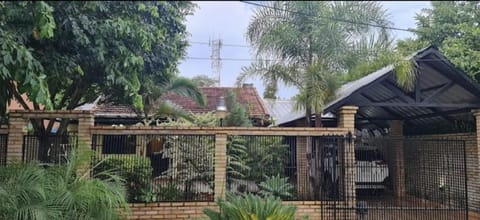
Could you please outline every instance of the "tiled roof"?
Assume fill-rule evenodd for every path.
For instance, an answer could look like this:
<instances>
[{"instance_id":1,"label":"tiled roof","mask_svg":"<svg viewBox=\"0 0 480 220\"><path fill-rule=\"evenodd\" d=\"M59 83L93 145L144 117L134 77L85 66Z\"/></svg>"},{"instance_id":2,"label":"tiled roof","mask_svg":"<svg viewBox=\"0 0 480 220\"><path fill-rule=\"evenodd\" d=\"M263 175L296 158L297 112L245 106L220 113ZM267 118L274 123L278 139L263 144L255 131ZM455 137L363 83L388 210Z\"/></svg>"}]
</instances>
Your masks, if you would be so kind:
<instances>
[{"instance_id":1,"label":"tiled roof","mask_svg":"<svg viewBox=\"0 0 480 220\"><path fill-rule=\"evenodd\" d=\"M217 103L220 97L222 96L226 98L230 90L235 92L238 102L248 111L251 118L265 118L265 116L270 115L261 98L254 87L250 86L240 87L241 88L233 87L204 87L200 88L201 92L205 95L207 101L207 105L203 107L199 106L195 101L189 98L172 93L169 93L161 97L158 101L169 101L179 106L188 111L195 113L204 113L214 111L216 110ZM98 103L97 99L94 103L89 103L76 108L83 110L92 110L95 114L95 116L106 117L137 117L143 115L135 110L133 107L129 105L106 103Z\"/></svg>"},{"instance_id":2,"label":"tiled roof","mask_svg":"<svg viewBox=\"0 0 480 220\"><path fill-rule=\"evenodd\" d=\"M222 96L226 98L230 90L236 93L237 100L249 113L250 117L263 117L266 115L270 115L263 103L262 99L258 94L255 88L250 86L246 86L244 87L204 87L200 88L201 92L203 93L207 100L207 106L202 107L197 104L190 98L185 97L172 93L167 94L160 98L161 101L165 101L168 100L180 106L184 109L190 111L194 113L204 113L208 112L215 111L219 98Z\"/></svg>"},{"instance_id":3,"label":"tiled roof","mask_svg":"<svg viewBox=\"0 0 480 220\"><path fill-rule=\"evenodd\" d=\"M96 116L125 117L136 117L139 115L138 114L132 106L128 105L115 104L107 103L103 103L97 105L92 109L95 115Z\"/></svg>"}]
</instances>

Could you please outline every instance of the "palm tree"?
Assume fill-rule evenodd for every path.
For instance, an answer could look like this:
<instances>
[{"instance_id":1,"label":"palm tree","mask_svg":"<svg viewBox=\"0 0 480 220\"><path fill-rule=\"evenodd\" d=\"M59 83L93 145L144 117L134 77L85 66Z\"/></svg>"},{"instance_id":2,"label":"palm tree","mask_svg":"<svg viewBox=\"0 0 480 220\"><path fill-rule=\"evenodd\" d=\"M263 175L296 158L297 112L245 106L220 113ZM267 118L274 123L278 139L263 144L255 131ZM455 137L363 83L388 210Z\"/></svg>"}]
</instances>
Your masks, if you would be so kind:
<instances>
[{"instance_id":1,"label":"palm tree","mask_svg":"<svg viewBox=\"0 0 480 220\"><path fill-rule=\"evenodd\" d=\"M108 220L123 219L119 212L123 210L126 215L129 211L125 196L124 180L109 171L105 171L96 175L101 175L101 179L90 177L90 169L79 169L88 163L91 157L91 154L81 153L73 153L68 159L67 165L57 165L45 168L37 164L24 164L8 165L0 170L0 219L25 220L41 220L50 219L54 220L67 219L103 219Z\"/></svg>"},{"instance_id":2,"label":"palm tree","mask_svg":"<svg viewBox=\"0 0 480 220\"><path fill-rule=\"evenodd\" d=\"M143 90L143 96L145 105L144 109L145 115L145 123L149 124L153 121L155 117L170 116L182 117L188 120L190 119L189 114L178 106L172 103L168 102L159 102L158 98L165 94L170 93L174 93L183 96L191 98L198 104L202 106L206 105L206 99L198 88L192 80L182 77L175 77L163 81L160 86L146 86L146 88L151 88ZM153 118L148 115L154 115Z\"/></svg>"},{"instance_id":3,"label":"palm tree","mask_svg":"<svg viewBox=\"0 0 480 220\"><path fill-rule=\"evenodd\" d=\"M257 8L247 31L247 39L254 48L259 61L244 69L238 80L240 81L249 76L260 76L270 91L276 91L278 81L299 88L299 93L296 98L298 107L305 109L307 125L311 125L310 117L312 112L316 112L316 125L321 126L320 117L324 104L334 98L334 92L340 84L340 77L346 73L363 59L362 55L367 51L372 52L370 47L363 47L364 45L373 45L375 49L386 50L390 44L389 33L385 27L390 25L385 10L376 2L304 2L283 1L263 3L267 6ZM375 42L372 44L368 44L364 42Z\"/></svg>"}]
</instances>

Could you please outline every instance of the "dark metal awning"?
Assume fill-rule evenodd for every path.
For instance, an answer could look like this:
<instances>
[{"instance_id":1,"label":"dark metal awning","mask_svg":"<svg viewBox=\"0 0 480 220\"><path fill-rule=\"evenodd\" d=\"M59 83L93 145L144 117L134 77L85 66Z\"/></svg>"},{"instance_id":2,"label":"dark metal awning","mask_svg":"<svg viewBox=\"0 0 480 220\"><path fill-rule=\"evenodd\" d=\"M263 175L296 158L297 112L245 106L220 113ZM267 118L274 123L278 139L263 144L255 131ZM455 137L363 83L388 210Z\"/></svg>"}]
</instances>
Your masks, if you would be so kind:
<instances>
[{"instance_id":1,"label":"dark metal awning","mask_svg":"<svg viewBox=\"0 0 480 220\"><path fill-rule=\"evenodd\" d=\"M415 88L411 91L405 90L396 83L396 78L392 64L362 78L344 85L337 92L337 99L327 105L323 113L335 113L340 107L348 105L358 106L359 110L356 116L356 127L361 128L388 128L388 120L404 120L407 124L415 126L431 125L437 123L453 122L467 116L472 109L480 108L480 86L468 77L465 73L458 69L434 47L432 46L419 51L412 56L419 66Z\"/></svg>"}]
</instances>

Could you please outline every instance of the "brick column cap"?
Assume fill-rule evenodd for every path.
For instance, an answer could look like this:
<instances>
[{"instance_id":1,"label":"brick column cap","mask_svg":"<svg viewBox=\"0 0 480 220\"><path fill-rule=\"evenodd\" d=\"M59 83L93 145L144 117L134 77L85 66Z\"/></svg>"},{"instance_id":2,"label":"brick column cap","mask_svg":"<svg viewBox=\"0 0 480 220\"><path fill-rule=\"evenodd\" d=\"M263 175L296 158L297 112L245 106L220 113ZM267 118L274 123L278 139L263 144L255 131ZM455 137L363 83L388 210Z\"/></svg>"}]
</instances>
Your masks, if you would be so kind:
<instances>
[{"instance_id":1,"label":"brick column cap","mask_svg":"<svg viewBox=\"0 0 480 220\"><path fill-rule=\"evenodd\" d=\"M475 109L471 111L472 113L475 117L480 116L480 109Z\"/></svg>"},{"instance_id":2,"label":"brick column cap","mask_svg":"<svg viewBox=\"0 0 480 220\"><path fill-rule=\"evenodd\" d=\"M339 113L342 114L348 113L355 114L357 111L359 107L355 106L343 106L339 109Z\"/></svg>"}]
</instances>

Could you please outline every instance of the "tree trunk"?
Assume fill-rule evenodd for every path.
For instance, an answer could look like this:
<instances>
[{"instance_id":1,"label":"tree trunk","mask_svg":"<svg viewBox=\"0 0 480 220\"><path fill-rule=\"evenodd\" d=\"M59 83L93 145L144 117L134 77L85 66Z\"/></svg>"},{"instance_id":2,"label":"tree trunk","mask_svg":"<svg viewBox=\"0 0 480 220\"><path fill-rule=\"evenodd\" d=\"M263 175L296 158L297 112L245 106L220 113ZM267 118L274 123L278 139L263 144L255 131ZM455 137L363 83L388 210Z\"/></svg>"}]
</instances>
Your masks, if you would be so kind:
<instances>
[{"instance_id":1,"label":"tree trunk","mask_svg":"<svg viewBox=\"0 0 480 220\"><path fill-rule=\"evenodd\" d=\"M315 116L315 127L323 127L321 119L321 113L316 113Z\"/></svg>"},{"instance_id":2,"label":"tree trunk","mask_svg":"<svg viewBox=\"0 0 480 220\"><path fill-rule=\"evenodd\" d=\"M313 126L312 125L311 120L311 115L312 113L311 108L307 107L306 109L305 120L306 125L304 126L309 127Z\"/></svg>"}]
</instances>

